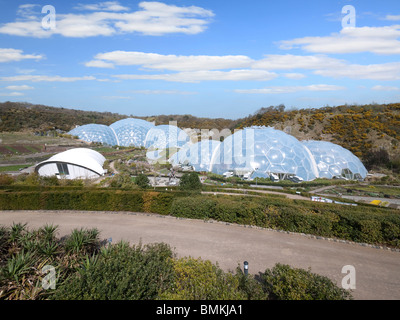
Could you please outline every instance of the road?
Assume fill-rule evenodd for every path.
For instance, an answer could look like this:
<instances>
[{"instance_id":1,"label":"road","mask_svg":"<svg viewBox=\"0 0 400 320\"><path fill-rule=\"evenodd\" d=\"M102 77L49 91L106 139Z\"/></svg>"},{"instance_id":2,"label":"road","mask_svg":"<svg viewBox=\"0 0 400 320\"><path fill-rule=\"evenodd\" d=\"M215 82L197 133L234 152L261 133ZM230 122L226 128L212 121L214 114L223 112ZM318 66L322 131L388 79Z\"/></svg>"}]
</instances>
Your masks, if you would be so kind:
<instances>
[{"instance_id":1,"label":"road","mask_svg":"<svg viewBox=\"0 0 400 320\"><path fill-rule=\"evenodd\" d=\"M180 219L153 214L127 213L60 211L0 211L0 225L10 225L14 222L27 222L30 229L37 228L47 223L51 223L59 226L59 237L68 234L75 228L99 228L101 238L112 238L113 243L123 239L132 243L144 243L164 242L170 244L179 257L187 256L204 258L218 264L224 271L234 270L239 264L240 268L246 259L249 263L249 273L256 274L274 266L278 262L305 269L311 268L311 271L328 277L340 285L345 274L340 273L345 265L355 266L356 276L356 288L353 293L354 299L400 299L400 253L352 244L335 242L310 238L304 235L283 233L259 228L253 228L230 224L205 222L200 220Z\"/></svg>"}]
</instances>

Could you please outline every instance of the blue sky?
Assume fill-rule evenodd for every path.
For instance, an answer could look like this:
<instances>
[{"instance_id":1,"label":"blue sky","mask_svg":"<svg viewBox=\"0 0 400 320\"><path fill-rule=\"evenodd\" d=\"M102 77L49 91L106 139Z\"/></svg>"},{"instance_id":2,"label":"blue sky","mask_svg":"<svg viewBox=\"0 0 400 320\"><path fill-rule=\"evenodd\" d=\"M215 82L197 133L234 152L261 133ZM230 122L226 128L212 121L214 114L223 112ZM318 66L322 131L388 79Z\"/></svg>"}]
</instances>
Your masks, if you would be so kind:
<instances>
[{"instance_id":1,"label":"blue sky","mask_svg":"<svg viewBox=\"0 0 400 320\"><path fill-rule=\"evenodd\" d=\"M0 101L20 101L81 110L107 111L136 116L146 116L162 114L188 114L207 117L239 118L253 113L260 108L283 103L288 108L316 108L329 105L400 102L400 8L398 0L371 1L367 0L352 1L310 0L301 1L233 0L107 1L0 1ZM352 5L356 18L351 17L352 11L341 11L345 5ZM46 4L52 6L50 10L41 11Z\"/></svg>"}]
</instances>

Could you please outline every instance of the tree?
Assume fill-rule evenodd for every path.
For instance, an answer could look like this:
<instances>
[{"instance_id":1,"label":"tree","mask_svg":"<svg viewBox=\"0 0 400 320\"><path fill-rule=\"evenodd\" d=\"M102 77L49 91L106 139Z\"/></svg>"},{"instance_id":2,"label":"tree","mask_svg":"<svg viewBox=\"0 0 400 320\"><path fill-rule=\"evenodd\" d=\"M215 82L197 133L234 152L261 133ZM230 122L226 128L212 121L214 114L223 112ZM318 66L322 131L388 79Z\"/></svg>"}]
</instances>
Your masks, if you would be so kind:
<instances>
[{"instance_id":1,"label":"tree","mask_svg":"<svg viewBox=\"0 0 400 320\"><path fill-rule=\"evenodd\" d=\"M139 187L144 189L149 187L150 183L150 182L147 176L143 174L140 174L136 177L135 182Z\"/></svg>"},{"instance_id":2,"label":"tree","mask_svg":"<svg viewBox=\"0 0 400 320\"><path fill-rule=\"evenodd\" d=\"M186 173L181 177L180 184L180 188L181 190L190 191L201 190L202 186L201 182L197 173L193 172L191 173Z\"/></svg>"}]
</instances>

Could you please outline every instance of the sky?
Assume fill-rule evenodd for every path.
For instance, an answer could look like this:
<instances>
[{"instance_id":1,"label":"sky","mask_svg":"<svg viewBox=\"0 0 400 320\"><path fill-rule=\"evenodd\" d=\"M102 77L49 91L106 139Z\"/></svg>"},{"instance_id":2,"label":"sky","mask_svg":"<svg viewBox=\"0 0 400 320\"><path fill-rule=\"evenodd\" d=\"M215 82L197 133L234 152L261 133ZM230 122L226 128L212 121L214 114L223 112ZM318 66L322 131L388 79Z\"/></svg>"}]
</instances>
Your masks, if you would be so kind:
<instances>
[{"instance_id":1,"label":"sky","mask_svg":"<svg viewBox=\"0 0 400 320\"><path fill-rule=\"evenodd\" d=\"M187 114L202 117L235 119L248 116L260 108L284 104L287 109L316 108L349 104L389 103L400 102L400 4L398 0L349 0L345 1L323 0L246 0L99 1L17 0L0 0L0 102L16 101L82 110L117 113L136 116Z\"/></svg>"}]
</instances>

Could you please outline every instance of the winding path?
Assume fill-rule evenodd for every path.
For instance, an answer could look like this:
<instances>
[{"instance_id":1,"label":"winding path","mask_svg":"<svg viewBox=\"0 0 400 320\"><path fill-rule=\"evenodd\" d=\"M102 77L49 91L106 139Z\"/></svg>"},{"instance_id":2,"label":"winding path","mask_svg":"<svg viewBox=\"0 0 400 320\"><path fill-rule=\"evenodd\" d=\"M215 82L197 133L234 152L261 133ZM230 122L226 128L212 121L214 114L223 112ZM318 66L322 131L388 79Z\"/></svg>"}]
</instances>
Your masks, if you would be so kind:
<instances>
[{"instance_id":1,"label":"winding path","mask_svg":"<svg viewBox=\"0 0 400 320\"><path fill-rule=\"evenodd\" d=\"M312 272L327 276L340 286L343 278L346 274L341 273L343 266L348 265L354 266L356 271L356 288L353 293L354 299L400 299L400 253L352 244L335 242L311 238L305 235L293 234L216 222L212 223L199 220L181 219L152 214L117 212L39 211L0 211L0 225L10 225L14 222L26 222L31 229L40 227L49 222L59 226L59 237L68 234L73 228L99 228L101 238L112 238L113 243L123 239L132 243L144 243L164 242L170 244L179 257L185 256L198 257L216 262L226 271L235 269L239 264L240 268L246 259L249 263L249 272L255 274L273 266L278 262L305 269L311 268Z\"/></svg>"}]
</instances>

